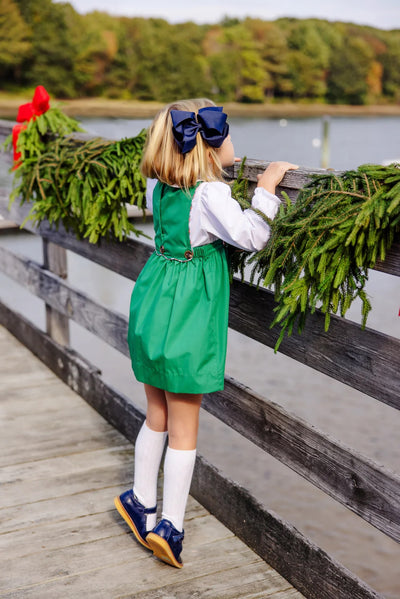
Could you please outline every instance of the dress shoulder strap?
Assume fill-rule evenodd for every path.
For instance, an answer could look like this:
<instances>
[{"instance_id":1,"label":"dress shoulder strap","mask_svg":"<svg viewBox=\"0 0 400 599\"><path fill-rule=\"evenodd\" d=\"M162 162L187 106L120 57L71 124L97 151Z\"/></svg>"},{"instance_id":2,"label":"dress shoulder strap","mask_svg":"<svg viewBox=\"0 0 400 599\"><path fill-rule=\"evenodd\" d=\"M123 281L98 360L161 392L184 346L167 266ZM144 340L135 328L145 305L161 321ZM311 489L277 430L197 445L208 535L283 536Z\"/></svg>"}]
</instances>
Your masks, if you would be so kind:
<instances>
[{"instance_id":1,"label":"dress shoulder strap","mask_svg":"<svg viewBox=\"0 0 400 599\"><path fill-rule=\"evenodd\" d=\"M192 199L198 184L186 190L178 187L174 187L158 181L155 187L153 194L153 218L155 233L155 240L156 250L167 255L177 257L184 257L185 252L192 251L190 242L189 221L192 202Z\"/></svg>"}]
</instances>

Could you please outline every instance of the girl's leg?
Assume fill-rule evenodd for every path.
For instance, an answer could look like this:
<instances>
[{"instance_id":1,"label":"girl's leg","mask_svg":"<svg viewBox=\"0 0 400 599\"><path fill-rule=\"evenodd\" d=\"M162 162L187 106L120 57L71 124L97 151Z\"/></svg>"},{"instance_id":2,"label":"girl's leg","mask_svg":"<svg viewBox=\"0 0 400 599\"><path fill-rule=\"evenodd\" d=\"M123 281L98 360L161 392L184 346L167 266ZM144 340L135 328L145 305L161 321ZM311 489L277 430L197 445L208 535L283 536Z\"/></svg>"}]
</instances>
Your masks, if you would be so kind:
<instances>
[{"instance_id":1,"label":"girl's leg","mask_svg":"<svg viewBox=\"0 0 400 599\"><path fill-rule=\"evenodd\" d=\"M168 423L169 447L178 450L192 450L196 449L199 423L199 413L203 395L201 394L178 394L165 392L168 409Z\"/></svg>"},{"instance_id":2,"label":"girl's leg","mask_svg":"<svg viewBox=\"0 0 400 599\"><path fill-rule=\"evenodd\" d=\"M144 387L147 400L147 409L146 420L148 427L154 431L161 432L165 432L167 429L167 423L168 413L166 396L163 390L144 383Z\"/></svg>"},{"instance_id":3,"label":"girl's leg","mask_svg":"<svg viewBox=\"0 0 400 599\"><path fill-rule=\"evenodd\" d=\"M203 395L185 394L176 394L165 392L168 409L168 431L169 441L164 464L164 478L163 509L162 518L170 521L178 531L182 531L185 510L191 482L196 455L196 450L199 421L199 412Z\"/></svg>"},{"instance_id":4,"label":"girl's leg","mask_svg":"<svg viewBox=\"0 0 400 599\"><path fill-rule=\"evenodd\" d=\"M133 491L139 501L147 508L151 508L155 506L157 501L157 481L160 464L167 434L167 404L164 391L155 387L149 385L145 385L145 389L148 405L146 420L142 426L135 443L134 478ZM148 514L146 525L147 530L151 529L155 526L156 520L156 514Z\"/></svg>"}]
</instances>

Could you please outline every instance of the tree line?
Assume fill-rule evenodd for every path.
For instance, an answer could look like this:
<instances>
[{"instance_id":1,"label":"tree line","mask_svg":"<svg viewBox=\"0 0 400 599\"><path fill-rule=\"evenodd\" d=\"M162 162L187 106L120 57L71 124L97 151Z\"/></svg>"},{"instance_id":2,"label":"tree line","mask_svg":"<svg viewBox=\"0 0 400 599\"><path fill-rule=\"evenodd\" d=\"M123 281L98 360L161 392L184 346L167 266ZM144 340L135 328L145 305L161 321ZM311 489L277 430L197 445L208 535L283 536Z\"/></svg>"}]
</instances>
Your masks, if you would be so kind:
<instances>
[{"instance_id":1,"label":"tree line","mask_svg":"<svg viewBox=\"0 0 400 599\"><path fill-rule=\"evenodd\" d=\"M232 101L253 103L286 100L354 104L400 102L400 30L387 31L367 26L313 19L282 18L271 22L253 18L239 19L224 18L219 24L199 25L192 22L172 24L162 19L115 17L99 12L82 15L76 12L70 4L55 4L50 0L0 0L0 89L14 92L42 84L55 97L66 98L99 96L124 99L153 100L167 102L180 97L208 96L217 101Z\"/></svg>"}]
</instances>

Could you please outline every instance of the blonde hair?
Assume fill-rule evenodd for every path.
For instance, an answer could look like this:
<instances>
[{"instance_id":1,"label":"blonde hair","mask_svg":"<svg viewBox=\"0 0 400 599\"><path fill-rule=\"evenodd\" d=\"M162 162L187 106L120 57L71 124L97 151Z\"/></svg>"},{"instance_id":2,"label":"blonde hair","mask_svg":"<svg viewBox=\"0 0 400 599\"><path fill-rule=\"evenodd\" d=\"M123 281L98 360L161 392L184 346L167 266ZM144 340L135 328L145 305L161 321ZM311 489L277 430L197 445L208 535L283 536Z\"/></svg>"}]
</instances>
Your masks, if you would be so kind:
<instances>
[{"instance_id":1,"label":"blonde hair","mask_svg":"<svg viewBox=\"0 0 400 599\"><path fill-rule=\"evenodd\" d=\"M204 98L183 100L166 105L155 117L148 133L141 165L141 171L145 177L155 178L169 185L175 185L186 189L195 185L198 180L205 181L222 181L222 166L217 151L206 143L198 132L196 139L196 146L186 154L181 153L173 136L172 127L172 119L170 115L170 110L183 110L198 113L199 109L208 106L216 106L211 100Z\"/></svg>"}]
</instances>

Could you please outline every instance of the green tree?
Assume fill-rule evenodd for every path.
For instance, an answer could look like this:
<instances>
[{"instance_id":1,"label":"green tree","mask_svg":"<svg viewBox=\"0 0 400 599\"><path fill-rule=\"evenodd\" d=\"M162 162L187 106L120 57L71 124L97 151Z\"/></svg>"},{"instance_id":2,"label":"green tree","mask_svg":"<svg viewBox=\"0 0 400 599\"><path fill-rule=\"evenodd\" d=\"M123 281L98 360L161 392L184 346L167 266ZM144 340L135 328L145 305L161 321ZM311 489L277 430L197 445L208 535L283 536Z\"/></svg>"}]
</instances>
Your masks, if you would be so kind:
<instances>
[{"instance_id":1,"label":"green tree","mask_svg":"<svg viewBox=\"0 0 400 599\"><path fill-rule=\"evenodd\" d=\"M368 84L368 77L374 57L373 52L370 47L362 38L358 38L352 35L345 35L341 44L335 50L332 54L328 84L328 99L335 103L364 104L367 102L369 89Z\"/></svg>"},{"instance_id":2,"label":"green tree","mask_svg":"<svg viewBox=\"0 0 400 599\"><path fill-rule=\"evenodd\" d=\"M74 68L76 84L82 95L93 96L106 95L117 97L123 90L122 85L117 92L114 88L115 82L109 78L112 72L114 61L119 51L120 41L120 32L122 26L119 20L104 13L96 12L81 16L75 14L76 22L70 27L74 32L77 53L75 59Z\"/></svg>"},{"instance_id":3,"label":"green tree","mask_svg":"<svg viewBox=\"0 0 400 599\"><path fill-rule=\"evenodd\" d=\"M143 100L151 100L172 101L183 96L195 96L208 94L210 90L209 80L207 76L207 65L202 52L202 42L203 34L201 28L192 23L187 23L183 25L171 25L160 19L145 19L135 22L135 27L126 49L130 52L130 61L135 63L131 71L131 89L133 96Z\"/></svg>"},{"instance_id":4,"label":"green tree","mask_svg":"<svg viewBox=\"0 0 400 599\"><path fill-rule=\"evenodd\" d=\"M21 63L28 55L31 48L30 37L31 32L22 17L18 7L12 0L0 0L0 73L4 74Z\"/></svg>"},{"instance_id":5,"label":"green tree","mask_svg":"<svg viewBox=\"0 0 400 599\"><path fill-rule=\"evenodd\" d=\"M264 92L267 82L267 75L260 51L260 45L252 36L244 23L232 24L228 21L228 25L219 29L219 34L215 41L214 50L208 57L212 79L213 79L216 96L222 100L233 100L247 102L261 102L265 99Z\"/></svg>"},{"instance_id":6,"label":"green tree","mask_svg":"<svg viewBox=\"0 0 400 599\"><path fill-rule=\"evenodd\" d=\"M386 96L393 100L398 101L400 100L400 32L396 32L396 36L393 35L389 41L386 52L381 57L381 61L383 68L382 79L383 91Z\"/></svg>"},{"instance_id":7,"label":"green tree","mask_svg":"<svg viewBox=\"0 0 400 599\"><path fill-rule=\"evenodd\" d=\"M203 28L191 23L186 23L172 26L170 36L166 41L165 54L163 63L160 67L160 79L162 83L162 91L161 100L170 101L183 96L189 97L204 96L210 95L210 81L207 75L207 64L202 50Z\"/></svg>"},{"instance_id":8,"label":"green tree","mask_svg":"<svg viewBox=\"0 0 400 599\"><path fill-rule=\"evenodd\" d=\"M324 98L327 88L326 79L330 56L330 49L324 38L320 33L317 25L318 21L312 20L297 21L292 25L290 33L288 37L288 45L291 50L287 61L293 87L293 96L299 98L307 97L310 98Z\"/></svg>"},{"instance_id":9,"label":"green tree","mask_svg":"<svg viewBox=\"0 0 400 599\"><path fill-rule=\"evenodd\" d=\"M104 92L107 97L128 99L132 97L136 79L136 73L137 67L135 55L132 47L130 34L126 24L133 19L119 19L118 26L114 33L115 43L115 51L111 61L108 66L105 75L105 88Z\"/></svg>"},{"instance_id":10,"label":"green tree","mask_svg":"<svg viewBox=\"0 0 400 599\"><path fill-rule=\"evenodd\" d=\"M294 50L290 52L288 59L288 66L292 87L292 96L295 98L324 98L326 88L324 71L318 67L313 59L300 51Z\"/></svg>"},{"instance_id":11,"label":"green tree","mask_svg":"<svg viewBox=\"0 0 400 599\"><path fill-rule=\"evenodd\" d=\"M63 97L75 96L74 65L77 51L74 41L73 33L68 26L68 15L73 9L69 4L52 4L51 0L15 0L25 21L30 24L32 31L32 53L28 60L24 61L19 81L24 85L36 86L40 84L45 86L52 94Z\"/></svg>"},{"instance_id":12,"label":"green tree","mask_svg":"<svg viewBox=\"0 0 400 599\"><path fill-rule=\"evenodd\" d=\"M248 18L244 20L226 17L218 25L197 25L191 22L174 25L162 19L121 18L98 12L80 15L67 3L55 3L51 0L0 0L0 76L2 84L24 87L41 84L46 86L51 94L61 97L94 96L169 101L182 96L208 96L220 101L262 102L275 97L351 103L357 104L386 98L390 101L400 101L400 31L380 31L372 27L329 22L318 19L283 18L272 22Z\"/></svg>"},{"instance_id":13,"label":"green tree","mask_svg":"<svg viewBox=\"0 0 400 599\"><path fill-rule=\"evenodd\" d=\"M259 45L259 51L263 63L264 75L264 94L269 98L286 95L292 91L292 84L289 77L288 64L288 48L286 36L281 29L276 24L258 19L246 19L244 23L246 27L250 32L253 38Z\"/></svg>"}]
</instances>

